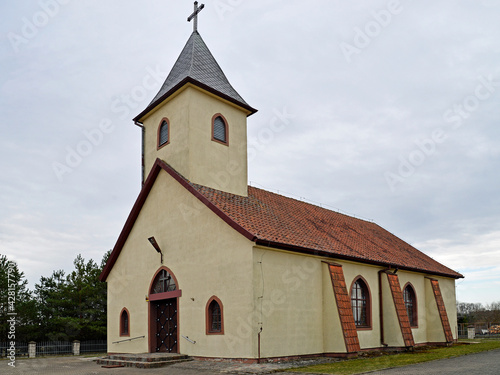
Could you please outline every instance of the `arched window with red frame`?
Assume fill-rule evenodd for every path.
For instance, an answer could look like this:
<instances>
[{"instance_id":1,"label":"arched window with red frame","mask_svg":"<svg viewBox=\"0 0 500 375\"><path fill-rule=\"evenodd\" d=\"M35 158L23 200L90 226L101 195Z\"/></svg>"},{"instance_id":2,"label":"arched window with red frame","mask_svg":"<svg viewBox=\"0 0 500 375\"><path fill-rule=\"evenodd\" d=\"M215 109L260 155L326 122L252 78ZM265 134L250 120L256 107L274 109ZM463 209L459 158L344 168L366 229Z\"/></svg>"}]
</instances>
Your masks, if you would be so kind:
<instances>
[{"instance_id":1,"label":"arched window with red frame","mask_svg":"<svg viewBox=\"0 0 500 375\"><path fill-rule=\"evenodd\" d=\"M215 334L224 334L223 306L221 300L215 296L213 296L208 300L206 307L206 335Z\"/></svg>"},{"instance_id":2,"label":"arched window with red frame","mask_svg":"<svg viewBox=\"0 0 500 375\"><path fill-rule=\"evenodd\" d=\"M220 114L215 114L212 119L212 140L216 142L221 143L228 146L228 124L224 116Z\"/></svg>"},{"instance_id":3,"label":"arched window with red frame","mask_svg":"<svg viewBox=\"0 0 500 375\"><path fill-rule=\"evenodd\" d=\"M130 334L130 319L128 310L125 308L123 308L120 314L120 336L129 336Z\"/></svg>"},{"instance_id":4,"label":"arched window with red frame","mask_svg":"<svg viewBox=\"0 0 500 375\"><path fill-rule=\"evenodd\" d=\"M357 277L354 281L351 288L351 304L356 327L359 328L370 328L371 326L370 294L368 286L362 277Z\"/></svg>"},{"instance_id":5,"label":"arched window with red frame","mask_svg":"<svg viewBox=\"0 0 500 375\"><path fill-rule=\"evenodd\" d=\"M170 123L168 119L167 118L163 118L160 123L158 130L157 141L157 148L159 149L170 143Z\"/></svg>"},{"instance_id":6,"label":"arched window with red frame","mask_svg":"<svg viewBox=\"0 0 500 375\"><path fill-rule=\"evenodd\" d=\"M414 289L411 284L408 283L405 287L403 293L403 297L408 316L411 327L418 327L417 314L417 307L416 294Z\"/></svg>"}]
</instances>

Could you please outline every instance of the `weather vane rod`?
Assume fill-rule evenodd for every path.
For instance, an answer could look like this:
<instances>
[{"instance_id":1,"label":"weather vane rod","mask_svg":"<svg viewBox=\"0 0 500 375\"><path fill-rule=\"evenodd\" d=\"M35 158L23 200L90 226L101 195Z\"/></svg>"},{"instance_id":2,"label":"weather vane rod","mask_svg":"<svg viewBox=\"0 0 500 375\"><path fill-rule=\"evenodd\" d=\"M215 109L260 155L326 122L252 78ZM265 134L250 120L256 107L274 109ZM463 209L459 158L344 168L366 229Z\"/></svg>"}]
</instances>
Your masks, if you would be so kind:
<instances>
[{"instance_id":1,"label":"weather vane rod","mask_svg":"<svg viewBox=\"0 0 500 375\"><path fill-rule=\"evenodd\" d=\"M194 12L188 17L187 21L189 22L194 19L193 26L193 32L197 31L198 25L198 15L204 7L206 5L202 4L198 7L198 1L195 1L194 4Z\"/></svg>"}]
</instances>

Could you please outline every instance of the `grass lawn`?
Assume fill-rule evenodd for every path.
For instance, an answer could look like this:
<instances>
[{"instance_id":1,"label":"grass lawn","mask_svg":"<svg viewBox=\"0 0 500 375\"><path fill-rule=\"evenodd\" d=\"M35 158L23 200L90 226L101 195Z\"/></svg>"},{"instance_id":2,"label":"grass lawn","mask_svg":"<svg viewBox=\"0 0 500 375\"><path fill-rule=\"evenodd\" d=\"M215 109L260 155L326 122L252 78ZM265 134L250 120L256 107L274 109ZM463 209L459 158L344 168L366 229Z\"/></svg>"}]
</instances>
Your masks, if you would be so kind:
<instances>
[{"instance_id":1,"label":"grass lawn","mask_svg":"<svg viewBox=\"0 0 500 375\"><path fill-rule=\"evenodd\" d=\"M371 357L348 360L302 368L292 370L296 372L321 373L328 374L337 374L341 375L356 374L372 371L404 366L418 363L476 353L500 348L500 340L494 340L481 339L470 341L474 342L469 345L465 344L468 340L463 340L458 344L451 347L427 348L418 349L412 352L397 354L387 354Z\"/></svg>"}]
</instances>

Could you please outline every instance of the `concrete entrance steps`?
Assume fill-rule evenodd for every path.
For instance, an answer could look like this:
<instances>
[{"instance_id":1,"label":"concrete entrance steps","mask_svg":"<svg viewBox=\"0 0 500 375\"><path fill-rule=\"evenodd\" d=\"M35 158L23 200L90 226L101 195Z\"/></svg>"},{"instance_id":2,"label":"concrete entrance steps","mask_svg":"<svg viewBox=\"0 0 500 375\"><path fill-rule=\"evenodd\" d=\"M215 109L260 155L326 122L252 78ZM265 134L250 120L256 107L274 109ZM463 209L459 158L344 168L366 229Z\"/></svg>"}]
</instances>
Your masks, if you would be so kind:
<instances>
[{"instance_id":1,"label":"concrete entrance steps","mask_svg":"<svg viewBox=\"0 0 500 375\"><path fill-rule=\"evenodd\" d=\"M119 367L152 368L160 367L186 361L191 361L192 359L185 355L174 353L147 353L143 354L114 354L98 359L95 363L108 367L108 366Z\"/></svg>"}]
</instances>

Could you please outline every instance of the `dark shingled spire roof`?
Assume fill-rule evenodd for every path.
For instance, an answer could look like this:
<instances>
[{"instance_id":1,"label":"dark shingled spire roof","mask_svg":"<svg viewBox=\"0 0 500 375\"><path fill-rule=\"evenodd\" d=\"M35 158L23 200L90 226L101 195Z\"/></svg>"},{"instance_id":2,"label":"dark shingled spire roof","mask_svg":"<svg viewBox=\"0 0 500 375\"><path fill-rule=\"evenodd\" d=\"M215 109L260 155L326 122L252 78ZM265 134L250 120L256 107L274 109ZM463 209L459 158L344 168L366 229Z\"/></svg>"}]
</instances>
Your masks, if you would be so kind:
<instances>
[{"instance_id":1,"label":"dark shingled spire roof","mask_svg":"<svg viewBox=\"0 0 500 375\"><path fill-rule=\"evenodd\" d=\"M167 97L188 82L192 83L244 108L253 114L257 111L247 104L231 85L225 75L198 32L194 31L191 35L170 73L158 93L144 111L133 120L137 121Z\"/></svg>"}]
</instances>

